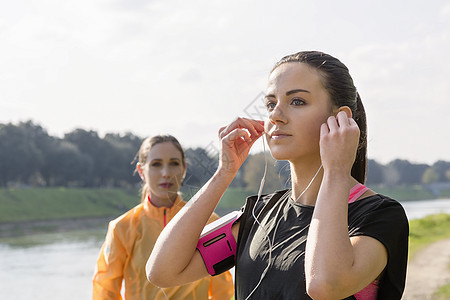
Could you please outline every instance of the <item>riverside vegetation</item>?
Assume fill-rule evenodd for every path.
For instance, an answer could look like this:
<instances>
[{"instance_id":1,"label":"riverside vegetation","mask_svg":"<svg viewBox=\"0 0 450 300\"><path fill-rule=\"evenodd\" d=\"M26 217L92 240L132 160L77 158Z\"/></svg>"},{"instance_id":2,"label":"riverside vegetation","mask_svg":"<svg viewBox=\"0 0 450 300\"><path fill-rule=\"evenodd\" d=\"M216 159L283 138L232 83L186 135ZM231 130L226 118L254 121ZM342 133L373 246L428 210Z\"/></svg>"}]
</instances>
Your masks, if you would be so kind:
<instances>
[{"instance_id":1,"label":"riverside vegetation","mask_svg":"<svg viewBox=\"0 0 450 300\"><path fill-rule=\"evenodd\" d=\"M0 188L0 223L11 222L67 219L75 218L116 217L139 203L139 193L137 188L75 188L55 187L53 188ZM434 199L433 194L427 190L418 186L411 187L381 188L373 188L379 193L388 195L395 199L402 201L412 199ZM227 190L218 205L217 212L221 215L226 212L240 208L244 203L246 197L255 193L256 191L235 187ZM191 186L182 186L183 198L187 200L199 189ZM441 192L441 197L450 197L450 189Z\"/></svg>"}]
</instances>

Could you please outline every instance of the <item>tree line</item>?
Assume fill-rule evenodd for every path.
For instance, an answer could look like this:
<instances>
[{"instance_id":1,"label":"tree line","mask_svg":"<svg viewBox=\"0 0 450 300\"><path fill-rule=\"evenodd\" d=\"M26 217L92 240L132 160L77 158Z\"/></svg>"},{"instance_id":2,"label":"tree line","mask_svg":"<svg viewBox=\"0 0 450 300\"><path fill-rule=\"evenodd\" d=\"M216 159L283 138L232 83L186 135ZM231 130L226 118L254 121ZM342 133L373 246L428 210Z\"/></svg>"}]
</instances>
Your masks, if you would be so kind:
<instances>
[{"instance_id":1,"label":"tree line","mask_svg":"<svg viewBox=\"0 0 450 300\"><path fill-rule=\"evenodd\" d=\"M49 135L45 129L31 121L17 123L0 124L0 187L20 186L63 187L137 187L140 183L140 178L134 172L136 162L135 158L143 138L128 132L123 134L109 133L102 137L94 130L76 129L66 134L61 138ZM412 163L406 160L396 159L385 165L369 158L367 181L367 185L384 185L389 186L427 184L435 182L450 182L450 162L438 161L432 165ZM289 164L285 161L275 161L268 152L249 155L231 186L257 190L264 172L265 160L269 161L264 189L271 190L290 187L290 175ZM203 148L185 148L187 171L184 186L197 188L201 187L210 177L217 167L219 150L209 145Z\"/></svg>"}]
</instances>

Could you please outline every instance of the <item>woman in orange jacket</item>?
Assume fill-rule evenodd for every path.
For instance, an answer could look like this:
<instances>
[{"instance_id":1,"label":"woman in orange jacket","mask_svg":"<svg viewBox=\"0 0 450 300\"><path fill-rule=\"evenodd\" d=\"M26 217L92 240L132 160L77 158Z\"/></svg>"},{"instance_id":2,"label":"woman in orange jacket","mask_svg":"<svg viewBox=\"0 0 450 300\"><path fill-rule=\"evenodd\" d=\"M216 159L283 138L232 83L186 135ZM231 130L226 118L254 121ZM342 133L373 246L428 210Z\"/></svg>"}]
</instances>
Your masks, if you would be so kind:
<instances>
[{"instance_id":1,"label":"woman in orange jacket","mask_svg":"<svg viewBox=\"0 0 450 300\"><path fill-rule=\"evenodd\" d=\"M138 154L139 158L136 169L142 180L142 199L141 203L116 219L110 222L106 238L99 255L93 278L93 299L122 299L121 291L123 280L125 289L124 293L125 299L211 299L228 300L232 297L234 290L231 274L227 272L215 277L207 277L185 285L162 289L148 282L145 271L145 266L149 253L160 233L166 225L185 204L179 193L179 188L186 173L186 166L184 152L180 144L173 136L168 135L160 136L144 139ZM213 215L209 221L217 219L218 215Z\"/></svg>"}]
</instances>

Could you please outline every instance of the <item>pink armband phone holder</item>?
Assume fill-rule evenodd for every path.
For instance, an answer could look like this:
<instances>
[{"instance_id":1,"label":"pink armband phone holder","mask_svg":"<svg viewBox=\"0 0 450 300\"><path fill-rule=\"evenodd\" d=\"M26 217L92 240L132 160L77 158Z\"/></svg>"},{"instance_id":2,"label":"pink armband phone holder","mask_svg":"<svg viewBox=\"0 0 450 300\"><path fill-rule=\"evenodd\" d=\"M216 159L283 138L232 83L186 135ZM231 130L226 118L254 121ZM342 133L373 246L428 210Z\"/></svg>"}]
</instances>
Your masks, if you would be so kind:
<instances>
[{"instance_id":1,"label":"pink armband phone holder","mask_svg":"<svg viewBox=\"0 0 450 300\"><path fill-rule=\"evenodd\" d=\"M210 275L217 275L231 268L235 262L237 245L231 230L232 226L239 218L243 213L240 211L234 211L205 226L200 236L197 247L205 263L207 270Z\"/></svg>"}]
</instances>

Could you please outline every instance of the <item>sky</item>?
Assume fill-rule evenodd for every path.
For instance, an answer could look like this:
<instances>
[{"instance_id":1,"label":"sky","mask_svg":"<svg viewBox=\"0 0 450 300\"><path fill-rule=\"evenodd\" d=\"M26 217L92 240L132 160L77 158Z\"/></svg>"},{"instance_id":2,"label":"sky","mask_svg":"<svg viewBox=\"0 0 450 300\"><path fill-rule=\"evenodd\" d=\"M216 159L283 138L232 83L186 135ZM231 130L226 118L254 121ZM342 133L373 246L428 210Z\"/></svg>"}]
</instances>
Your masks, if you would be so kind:
<instances>
[{"instance_id":1,"label":"sky","mask_svg":"<svg viewBox=\"0 0 450 300\"><path fill-rule=\"evenodd\" d=\"M271 68L282 56L304 50L320 50L339 58L349 69L365 106L368 120L368 157L384 164L399 158L413 162L431 164L439 160L450 161L450 4L447 0L409 1L375 0L360 1L340 0L307 1L201 0L180 1L162 0L38 0L0 1L0 124L16 123L30 120L46 129L49 134L61 137L75 129L95 130L102 136L107 133L132 133L142 137L165 133L174 134L184 147L218 148L217 130L238 117L257 117L261 110L261 98ZM257 143L254 151L260 151L263 144Z\"/></svg>"}]
</instances>

